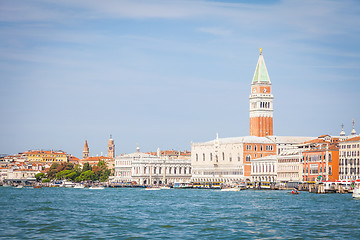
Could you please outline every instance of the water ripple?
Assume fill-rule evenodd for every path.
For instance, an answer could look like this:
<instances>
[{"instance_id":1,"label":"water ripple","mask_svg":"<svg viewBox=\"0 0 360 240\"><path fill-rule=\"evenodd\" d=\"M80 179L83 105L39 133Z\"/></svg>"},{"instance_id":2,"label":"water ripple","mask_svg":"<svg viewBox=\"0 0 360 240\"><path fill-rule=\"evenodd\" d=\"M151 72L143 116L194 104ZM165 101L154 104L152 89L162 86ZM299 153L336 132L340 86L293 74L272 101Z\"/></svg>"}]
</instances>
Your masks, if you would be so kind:
<instances>
[{"instance_id":1,"label":"water ripple","mask_svg":"<svg viewBox=\"0 0 360 240\"><path fill-rule=\"evenodd\" d=\"M120 239L274 239L312 239L316 238L337 239L359 239L360 209L360 201L353 199L350 194L317 195L303 192L299 196L290 195L283 191L243 191L230 193L226 192L207 190L172 190L151 192L140 189L107 189L100 191L92 191L84 189L65 189L59 188L25 189L4 188L0 187L0 238L9 239Z\"/></svg>"}]
</instances>

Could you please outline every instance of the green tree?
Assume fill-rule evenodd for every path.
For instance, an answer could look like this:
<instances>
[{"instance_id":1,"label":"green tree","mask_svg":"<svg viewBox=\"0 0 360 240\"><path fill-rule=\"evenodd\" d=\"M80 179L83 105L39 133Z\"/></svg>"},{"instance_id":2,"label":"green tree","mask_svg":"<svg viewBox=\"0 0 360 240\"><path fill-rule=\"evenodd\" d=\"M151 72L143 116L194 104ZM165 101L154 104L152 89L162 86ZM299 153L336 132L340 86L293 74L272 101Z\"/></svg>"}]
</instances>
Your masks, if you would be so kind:
<instances>
[{"instance_id":1,"label":"green tree","mask_svg":"<svg viewBox=\"0 0 360 240\"><path fill-rule=\"evenodd\" d=\"M57 173L58 173L57 169L59 168L60 164L55 162L56 163L53 163L50 167L50 168L47 173L47 177L50 179L54 179L55 178Z\"/></svg>"},{"instance_id":2,"label":"green tree","mask_svg":"<svg viewBox=\"0 0 360 240\"><path fill-rule=\"evenodd\" d=\"M45 177L45 173L39 173L35 175L36 181L38 182L43 178Z\"/></svg>"},{"instance_id":3,"label":"green tree","mask_svg":"<svg viewBox=\"0 0 360 240\"><path fill-rule=\"evenodd\" d=\"M73 171L71 170L64 170L62 171L57 173L56 175L56 179L62 180L60 179L65 179L65 176L71 173Z\"/></svg>"},{"instance_id":4,"label":"green tree","mask_svg":"<svg viewBox=\"0 0 360 240\"><path fill-rule=\"evenodd\" d=\"M92 170L88 170L82 173L81 173L80 177L82 182L83 181L90 180L94 180L95 176L94 172Z\"/></svg>"},{"instance_id":5,"label":"green tree","mask_svg":"<svg viewBox=\"0 0 360 240\"><path fill-rule=\"evenodd\" d=\"M80 176L79 176L75 178L75 182L81 182L82 180Z\"/></svg>"},{"instance_id":6,"label":"green tree","mask_svg":"<svg viewBox=\"0 0 360 240\"><path fill-rule=\"evenodd\" d=\"M74 171L72 171L72 172L66 175L65 174L65 179L74 181L77 176L79 176L78 173L77 173Z\"/></svg>"},{"instance_id":7,"label":"green tree","mask_svg":"<svg viewBox=\"0 0 360 240\"><path fill-rule=\"evenodd\" d=\"M82 171L82 173L88 171L88 170L92 170L92 169L89 163L85 163L83 166Z\"/></svg>"}]
</instances>

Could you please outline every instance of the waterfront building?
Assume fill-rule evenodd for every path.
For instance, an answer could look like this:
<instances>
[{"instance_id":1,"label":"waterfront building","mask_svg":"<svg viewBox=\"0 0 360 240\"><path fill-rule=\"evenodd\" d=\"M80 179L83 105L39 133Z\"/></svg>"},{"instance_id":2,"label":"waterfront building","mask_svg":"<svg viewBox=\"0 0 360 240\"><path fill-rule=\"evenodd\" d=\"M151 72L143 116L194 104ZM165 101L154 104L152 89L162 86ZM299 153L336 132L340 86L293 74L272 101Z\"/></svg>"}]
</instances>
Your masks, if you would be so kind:
<instances>
[{"instance_id":1,"label":"waterfront building","mask_svg":"<svg viewBox=\"0 0 360 240\"><path fill-rule=\"evenodd\" d=\"M52 163L55 162L68 162L68 160L66 152L60 151L56 151L50 150L52 151L35 150L31 150L31 151L24 152L23 155L24 156L26 157L27 161L32 162Z\"/></svg>"},{"instance_id":2,"label":"waterfront building","mask_svg":"<svg viewBox=\"0 0 360 240\"><path fill-rule=\"evenodd\" d=\"M35 176L36 174L41 172L40 170L30 169L26 169L20 168L22 169L17 169L9 168L7 173L7 177L6 180L35 180Z\"/></svg>"},{"instance_id":3,"label":"waterfront building","mask_svg":"<svg viewBox=\"0 0 360 240\"><path fill-rule=\"evenodd\" d=\"M154 156L165 157L172 159L176 159L180 158L185 159L190 159L191 157L191 152L189 151L183 151L171 150L167 150L161 151L158 147L157 152L148 152L146 153Z\"/></svg>"},{"instance_id":4,"label":"waterfront building","mask_svg":"<svg viewBox=\"0 0 360 240\"><path fill-rule=\"evenodd\" d=\"M339 166L339 179L342 180L353 180L360 179L360 161L359 163L360 155L360 136L350 138L344 141L339 143L339 153L340 157Z\"/></svg>"},{"instance_id":5,"label":"waterfront building","mask_svg":"<svg viewBox=\"0 0 360 240\"><path fill-rule=\"evenodd\" d=\"M270 156L260 157L262 158L253 159L251 162L251 180L257 182L276 182L277 180L277 164L278 158L277 160L277 155L268 155Z\"/></svg>"},{"instance_id":6,"label":"waterfront building","mask_svg":"<svg viewBox=\"0 0 360 240\"><path fill-rule=\"evenodd\" d=\"M319 137L320 138L304 143L309 145L310 149L303 152L302 162L303 168L303 181L313 182L316 181L335 181L339 179L339 138L327 135L323 135Z\"/></svg>"},{"instance_id":7,"label":"waterfront building","mask_svg":"<svg viewBox=\"0 0 360 240\"><path fill-rule=\"evenodd\" d=\"M300 143L313 139L315 139L311 137L273 136L273 113L274 109L273 102L273 96L271 92L271 82L267 70L262 52L260 50L260 54L251 85L251 94L249 98L250 107L249 112L250 123L249 130L250 136L227 138L219 138L218 136L213 140L207 142L191 143L191 161L193 170L192 173L192 180L197 182L206 181L222 182L247 181L251 181L251 163L254 159L266 157L273 155L280 154L284 151L295 148ZM267 179L275 179L275 176L273 176Z\"/></svg>"},{"instance_id":8,"label":"waterfront building","mask_svg":"<svg viewBox=\"0 0 360 240\"><path fill-rule=\"evenodd\" d=\"M6 179L7 179L8 172L8 168L4 167L0 167L0 183L1 183Z\"/></svg>"},{"instance_id":9,"label":"waterfront building","mask_svg":"<svg viewBox=\"0 0 360 240\"><path fill-rule=\"evenodd\" d=\"M276 144L269 137L260 137L252 136L228 138L219 138L218 134L214 140L202 143L191 143L191 161L193 169L192 174L192 178L194 182L228 182L250 180L251 170L251 160L265 156L276 154Z\"/></svg>"},{"instance_id":10,"label":"waterfront building","mask_svg":"<svg viewBox=\"0 0 360 240\"><path fill-rule=\"evenodd\" d=\"M179 158L174 159L172 158L149 154L141 153L138 146L135 153L134 153L117 156L115 159L115 175L114 182L135 182L140 185L156 185L173 184L176 182L183 182L185 183L190 182L191 176L191 162L189 159Z\"/></svg>"},{"instance_id":11,"label":"waterfront building","mask_svg":"<svg viewBox=\"0 0 360 240\"><path fill-rule=\"evenodd\" d=\"M295 149L290 149L283 151L278 155L277 156L277 181L280 182L284 183L291 182L298 182L302 181L302 152L303 151L298 148L293 148Z\"/></svg>"}]
</instances>

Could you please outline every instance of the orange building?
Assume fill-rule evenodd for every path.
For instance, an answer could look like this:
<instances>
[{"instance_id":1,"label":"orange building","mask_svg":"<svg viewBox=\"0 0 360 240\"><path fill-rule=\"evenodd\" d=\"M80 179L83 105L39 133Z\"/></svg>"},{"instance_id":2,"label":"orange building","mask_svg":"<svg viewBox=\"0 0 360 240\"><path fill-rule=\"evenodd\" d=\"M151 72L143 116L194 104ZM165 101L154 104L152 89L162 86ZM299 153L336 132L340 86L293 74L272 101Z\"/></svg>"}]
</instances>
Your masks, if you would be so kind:
<instances>
[{"instance_id":1,"label":"orange building","mask_svg":"<svg viewBox=\"0 0 360 240\"><path fill-rule=\"evenodd\" d=\"M265 157L271 155L275 155L276 153L276 143L273 142L269 143L263 143L259 142L255 143L249 142L245 142L244 144L243 157L244 171L244 175L246 178L250 178L251 174L251 160L254 159Z\"/></svg>"},{"instance_id":2,"label":"orange building","mask_svg":"<svg viewBox=\"0 0 360 240\"><path fill-rule=\"evenodd\" d=\"M310 150L304 151L302 160L303 166L303 181L335 181L339 179L339 139L331 137L327 135L323 135L316 139L307 143L311 145Z\"/></svg>"}]
</instances>

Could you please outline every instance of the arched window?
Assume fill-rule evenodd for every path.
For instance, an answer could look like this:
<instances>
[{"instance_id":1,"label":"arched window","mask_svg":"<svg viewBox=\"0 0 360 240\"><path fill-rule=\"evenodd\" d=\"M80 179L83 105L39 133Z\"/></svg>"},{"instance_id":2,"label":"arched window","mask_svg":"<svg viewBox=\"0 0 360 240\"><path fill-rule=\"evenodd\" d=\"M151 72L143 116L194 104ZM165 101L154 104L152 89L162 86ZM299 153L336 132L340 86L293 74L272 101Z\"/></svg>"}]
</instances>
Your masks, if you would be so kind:
<instances>
[{"instance_id":1,"label":"arched window","mask_svg":"<svg viewBox=\"0 0 360 240\"><path fill-rule=\"evenodd\" d=\"M223 151L222 153L222 159L224 162L225 159L225 155Z\"/></svg>"},{"instance_id":2,"label":"arched window","mask_svg":"<svg viewBox=\"0 0 360 240\"><path fill-rule=\"evenodd\" d=\"M254 151L257 151L257 145L254 145Z\"/></svg>"},{"instance_id":3,"label":"arched window","mask_svg":"<svg viewBox=\"0 0 360 240\"><path fill-rule=\"evenodd\" d=\"M196 154L196 161L198 161L198 154Z\"/></svg>"},{"instance_id":4,"label":"arched window","mask_svg":"<svg viewBox=\"0 0 360 240\"><path fill-rule=\"evenodd\" d=\"M210 161L212 161L212 153L210 153Z\"/></svg>"},{"instance_id":5,"label":"arched window","mask_svg":"<svg viewBox=\"0 0 360 240\"><path fill-rule=\"evenodd\" d=\"M203 161L205 161L205 153L203 153Z\"/></svg>"},{"instance_id":6,"label":"arched window","mask_svg":"<svg viewBox=\"0 0 360 240\"><path fill-rule=\"evenodd\" d=\"M252 156L248 155L246 157L246 162L250 162L251 161L251 157Z\"/></svg>"}]
</instances>

